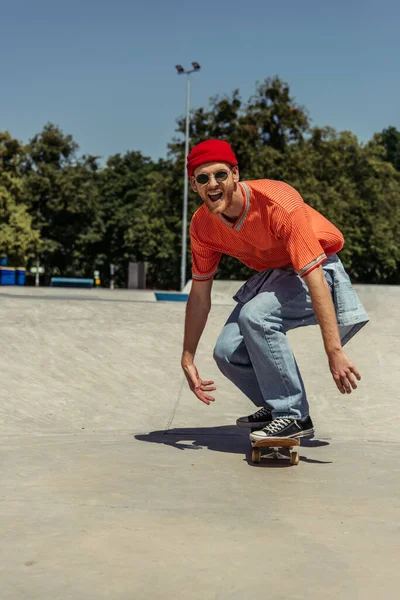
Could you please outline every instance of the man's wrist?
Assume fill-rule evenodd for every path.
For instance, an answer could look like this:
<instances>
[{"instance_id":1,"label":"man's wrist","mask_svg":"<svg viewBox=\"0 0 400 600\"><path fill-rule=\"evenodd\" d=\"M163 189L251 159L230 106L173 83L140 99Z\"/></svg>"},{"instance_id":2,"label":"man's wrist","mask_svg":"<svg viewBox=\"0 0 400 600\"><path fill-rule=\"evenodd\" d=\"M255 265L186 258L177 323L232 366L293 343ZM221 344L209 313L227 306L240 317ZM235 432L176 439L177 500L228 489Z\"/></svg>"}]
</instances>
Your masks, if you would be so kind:
<instances>
[{"instance_id":1,"label":"man's wrist","mask_svg":"<svg viewBox=\"0 0 400 600\"><path fill-rule=\"evenodd\" d=\"M194 355L191 353L187 351L183 351L181 361L182 368L183 367L193 364L194 360Z\"/></svg>"},{"instance_id":2,"label":"man's wrist","mask_svg":"<svg viewBox=\"0 0 400 600\"><path fill-rule=\"evenodd\" d=\"M326 350L327 357L331 358L340 353L344 350L343 349L341 346L336 346L334 347L324 349Z\"/></svg>"}]
</instances>

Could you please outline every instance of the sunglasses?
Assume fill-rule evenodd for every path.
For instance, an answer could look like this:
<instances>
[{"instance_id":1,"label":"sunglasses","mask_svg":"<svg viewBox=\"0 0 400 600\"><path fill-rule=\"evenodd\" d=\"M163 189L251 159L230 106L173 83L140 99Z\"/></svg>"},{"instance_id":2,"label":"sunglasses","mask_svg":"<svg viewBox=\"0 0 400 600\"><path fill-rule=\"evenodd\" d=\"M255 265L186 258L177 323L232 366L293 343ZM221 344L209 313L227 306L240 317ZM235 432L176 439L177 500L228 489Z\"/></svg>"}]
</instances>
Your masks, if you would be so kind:
<instances>
[{"instance_id":1,"label":"sunglasses","mask_svg":"<svg viewBox=\"0 0 400 600\"><path fill-rule=\"evenodd\" d=\"M224 181L228 178L229 172L230 171L221 170L219 170L213 174L214 177L216 182L219 183ZM195 177L196 182L200 185L204 185L208 183L211 177L211 176L205 173L201 173Z\"/></svg>"}]
</instances>

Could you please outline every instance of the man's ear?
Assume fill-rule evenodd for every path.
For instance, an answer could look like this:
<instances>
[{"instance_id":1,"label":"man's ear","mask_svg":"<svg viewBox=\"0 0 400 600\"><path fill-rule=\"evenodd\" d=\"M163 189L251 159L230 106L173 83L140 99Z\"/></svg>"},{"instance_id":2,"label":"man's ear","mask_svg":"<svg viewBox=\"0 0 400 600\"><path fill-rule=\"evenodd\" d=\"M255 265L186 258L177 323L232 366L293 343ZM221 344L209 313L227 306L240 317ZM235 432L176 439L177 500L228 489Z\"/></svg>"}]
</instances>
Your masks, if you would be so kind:
<instances>
[{"instance_id":1,"label":"man's ear","mask_svg":"<svg viewBox=\"0 0 400 600\"><path fill-rule=\"evenodd\" d=\"M198 190L195 178L196 177L192 176L190 178L190 182L192 189L195 193L198 193Z\"/></svg>"},{"instance_id":2,"label":"man's ear","mask_svg":"<svg viewBox=\"0 0 400 600\"><path fill-rule=\"evenodd\" d=\"M235 166L233 166L231 170L233 175L233 179L235 183L238 182L239 182L239 169L237 165Z\"/></svg>"}]
</instances>

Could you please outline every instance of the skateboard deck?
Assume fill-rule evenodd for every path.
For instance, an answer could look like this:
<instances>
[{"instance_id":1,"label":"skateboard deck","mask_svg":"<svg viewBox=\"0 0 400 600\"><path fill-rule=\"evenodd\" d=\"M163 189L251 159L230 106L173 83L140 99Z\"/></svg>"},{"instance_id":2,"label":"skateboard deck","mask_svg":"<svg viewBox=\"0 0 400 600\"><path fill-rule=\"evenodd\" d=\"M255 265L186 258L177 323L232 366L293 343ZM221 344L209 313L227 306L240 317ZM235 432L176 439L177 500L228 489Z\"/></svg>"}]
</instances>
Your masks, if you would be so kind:
<instances>
[{"instance_id":1,"label":"skateboard deck","mask_svg":"<svg viewBox=\"0 0 400 600\"><path fill-rule=\"evenodd\" d=\"M300 440L299 438L271 437L272 438L267 438L257 441L251 441L252 449L252 463L260 463L262 457L273 459L289 459L291 465L297 465L299 462L299 454ZM290 453L290 458L279 452L279 448L288 448ZM272 452L266 454L262 452L261 448L268 448L272 449Z\"/></svg>"}]
</instances>

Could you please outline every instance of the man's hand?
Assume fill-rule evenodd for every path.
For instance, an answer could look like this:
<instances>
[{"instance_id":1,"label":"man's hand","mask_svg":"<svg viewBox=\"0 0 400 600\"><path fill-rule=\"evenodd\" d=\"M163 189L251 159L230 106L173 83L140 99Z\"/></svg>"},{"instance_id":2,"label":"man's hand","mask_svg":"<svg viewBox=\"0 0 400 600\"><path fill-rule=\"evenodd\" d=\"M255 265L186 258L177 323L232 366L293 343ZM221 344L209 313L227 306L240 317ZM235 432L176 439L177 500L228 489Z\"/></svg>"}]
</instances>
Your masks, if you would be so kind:
<instances>
[{"instance_id":1,"label":"man's hand","mask_svg":"<svg viewBox=\"0 0 400 600\"><path fill-rule=\"evenodd\" d=\"M360 374L356 367L351 360L345 353L343 350L338 350L328 356L331 373L339 390L343 394L349 394L352 392L352 388L357 390L357 385L355 379L360 380L361 378Z\"/></svg>"},{"instance_id":2,"label":"man's hand","mask_svg":"<svg viewBox=\"0 0 400 600\"><path fill-rule=\"evenodd\" d=\"M188 364L182 364L182 367L191 390L197 397L200 400L204 403L208 405L212 402L214 402L215 398L206 393L217 389L214 385L214 381L203 381L199 376L197 369L193 363Z\"/></svg>"}]
</instances>

